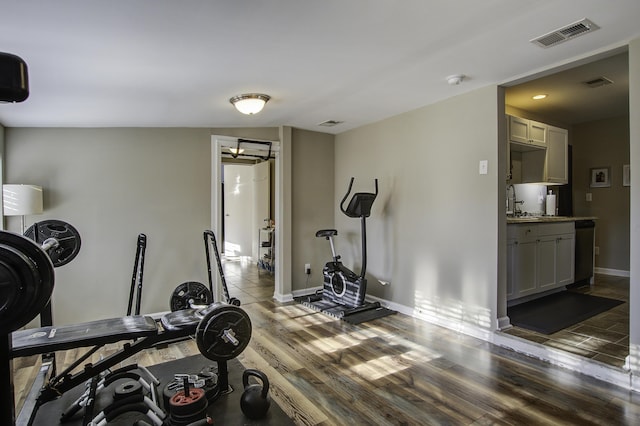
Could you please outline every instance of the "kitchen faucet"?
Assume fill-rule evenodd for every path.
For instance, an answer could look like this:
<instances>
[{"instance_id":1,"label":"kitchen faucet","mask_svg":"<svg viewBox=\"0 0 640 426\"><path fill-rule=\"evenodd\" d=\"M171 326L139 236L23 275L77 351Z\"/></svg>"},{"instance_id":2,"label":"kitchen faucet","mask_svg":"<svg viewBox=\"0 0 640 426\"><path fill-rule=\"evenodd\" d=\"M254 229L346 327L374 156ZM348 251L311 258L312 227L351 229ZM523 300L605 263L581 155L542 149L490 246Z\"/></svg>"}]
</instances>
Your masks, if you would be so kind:
<instances>
[{"instance_id":1,"label":"kitchen faucet","mask_svg":"<svg viewBox=\"0 0 640 426\"><path fill-rule=\"evenodd\" d=\"M518 216L521 212L516 205L520 204L524 204L524 200L517 201L516 191L514 185L510 184L507 188L507 215ZM509 196L509 192L511 192L512 196Z\"/></svg>"}]
</instances>

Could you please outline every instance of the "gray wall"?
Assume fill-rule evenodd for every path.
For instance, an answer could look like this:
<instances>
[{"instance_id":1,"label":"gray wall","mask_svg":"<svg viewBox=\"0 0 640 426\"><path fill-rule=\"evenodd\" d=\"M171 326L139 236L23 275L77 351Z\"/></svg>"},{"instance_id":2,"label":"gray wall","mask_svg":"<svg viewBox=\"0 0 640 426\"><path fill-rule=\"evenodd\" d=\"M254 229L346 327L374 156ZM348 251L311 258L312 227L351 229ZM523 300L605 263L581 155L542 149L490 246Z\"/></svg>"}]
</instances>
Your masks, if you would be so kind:
<instances>
[{"instance_id":1,"label":"gray wall","mask_svg":"<svg viewBox=\"0 0 640 426\"><path fill-rule=\"evenodd\" d=\"M169 296L177 284L186 281L207 282L202 232L210 226L210 129L94 129L6 128L6 182L39 184L44 188L44 214L27 218L27 224L50 218L68 221L78 229L82 236L82 251L72 263L56 269L56 285L53 296L54 322L61 324L125 315L138 232L148 236L144 281L143 313L168 310ZM19 232L19 218L6 218L9 230Z\"/></svg>"},{"instance_id":2,"label":"gray wall","mask_svg":"<svg viewBox=\"0 0 640 426\"><path fill-rule=\"evenodd\" d=\"M369 293L415 309L418 314L436 317L452 324L470 323L483 328L494 326L497 317L498 245L498 212L499 199L498 182L498 87L487 87L339 135L336 139L335 188L335 204L339 202L352 175L357 178L354 191L370 191L376 176L380 183L380 192L368 221L368 263ZM347 266L359 272L361 254L359 221L345 216L336 209L336 227L343 232L336 244ZM489 160L489 174L478 175L479 160ZM377 280L390 281L385 288Z\"/></svg>"},{"instance_id":3,"label":"gray wall","mask_svg":"<svg viewBox=\"0 0 640 426\"><path fill-rule=\"evenodd\" d=\"M596 229L596 244L599 248L599 254L596 258L595 267L623 271L629 271L629 255L630 187L623 187L623 165L630 164L629 149L629 116L580 124L573 127L573 178L574 214L578 216L597 216ZM590 188L590 169L594 167L610 167L611 186L604 188ZM592 193L592 202L586 202L586 193Z\"/></svg>"},{"instance_id":4,"label":"gray wall","mask_svg":"<svg viewBox=\"0 0 640 426\"><path fill-rule=\"evenodd\" d=\"M322 266L332 258L329 242L315 237L316 231L320 229L330 229L334 227L334 211L336 207L334 199L334 136L327 134L297 129L292 130L292 199L292 244L295 248L292 252L292 290L301 290L322 285ZM305 263L310 263L312 273L308 278L304 273Z\"/></svg>"},{"instance_id":5,"label":"gray wall","mask_svg":"<svg viewBox=\"0 0 640 426\"><path fill-rule=\"evenodd\" d=\"M630 365L636 372L640 370L640 247L640 174L632 170L640 170L640 112L640 37L629 44L629 65L630 87L629 91L630 113L630 146L631 180L630 256ZM640 383L636 383L639 388Z\"/></svg>"}]
</instances>

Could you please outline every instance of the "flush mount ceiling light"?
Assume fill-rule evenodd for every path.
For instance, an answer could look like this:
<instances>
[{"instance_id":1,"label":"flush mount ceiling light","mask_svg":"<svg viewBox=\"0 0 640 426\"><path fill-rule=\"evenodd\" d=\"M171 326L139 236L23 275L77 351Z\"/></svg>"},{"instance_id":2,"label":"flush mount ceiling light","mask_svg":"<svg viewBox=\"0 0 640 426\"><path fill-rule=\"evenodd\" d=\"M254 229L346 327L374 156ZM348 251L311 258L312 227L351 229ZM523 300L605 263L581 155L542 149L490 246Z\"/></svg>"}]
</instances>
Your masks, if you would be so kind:
<instances>
[{"instance_id":1,"label":"flush mount ceiling light","mask_svg":"<svg viewBox=\"0 0 640 426\"><path fill-rule=\"evenodd\" d=\"M267 101L270 100L270 96L264 94L253 93L249 94L244 94L235 96L230 99L230 103L240 112L247 115L251 115L259 113L263 108Z\"/></svg>"},{"instance_id":2,"label":"flush mount ceiling light","mask_svg":"<svg viewBox=\"0 0 640 426\"><path fill-rule=\"evenodd\" d=\"M548 95L546 94L537 94L539 95L534 95L532 98L532 99L537 100L545 99Z\"/></svg>"}]
</instances>

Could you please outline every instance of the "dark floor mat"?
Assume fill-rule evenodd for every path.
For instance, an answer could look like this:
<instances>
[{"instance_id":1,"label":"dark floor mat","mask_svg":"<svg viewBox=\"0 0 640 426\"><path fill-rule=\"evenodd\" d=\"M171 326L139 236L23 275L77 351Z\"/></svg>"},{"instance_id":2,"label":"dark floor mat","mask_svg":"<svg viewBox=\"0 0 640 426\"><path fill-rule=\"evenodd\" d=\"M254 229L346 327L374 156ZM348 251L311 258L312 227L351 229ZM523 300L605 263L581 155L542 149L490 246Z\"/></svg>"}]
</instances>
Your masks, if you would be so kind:
<instances>
[{"instance_id":1,"label":"dark floor mat","mask_svg":"<svg viewBox=\"0 0 640 426\"><path fill-rule=\"evenodd\" d=\"M358 324L372 320L385 317L396 313L396 311L391 310L387 308L380 307L347 316L342 318L346 322L353 324Z\"/></svg>"},{"instance_id":2,"label":"dark floor mat","mask_svg":"<svg viewBox=\"0 0 640 426\"><path fill-rule=\"evenodd\" d=\"M531 330L544 334L552 334L608 310L625 302L617 300L570 291L564 291L508 308L507 312L512 325Z\"/></svg>"},{"instance_id":3,"label":"dark floor mat","mask_svg":"<svg viewBox=\"0 0 640 426\"><path fill-rule=\"evenodd\" d=\"M229 383L234 392L221 396L210 405L207 411L217 425L294 425L293 421L287 416L273 400L265 418L258 420L251 420L245 417L240 408L240 399L243 392L242 376L244 369L237 359L233 359L227 362ZM152 374L160 380L159 391L161 396L165 384L171 381L175 373L196 374L205 367L216 366L216 362L210 360L200 355L196 355L148 367ZM38 411L34 422L34 426L58 424L73 426L82 424L82 411L65 423L58 423L61 413L84 391L85 385L79 385L59 398L42 405ZM150 423L150 420L140 413L131 412L121 415L108 425L124 425L131 426L138 418ZM96 414L112 400L110 388L106 388L98 394L96 401L97 409L93 412ZM109 386L113 387L124 382L120 381Z\"/></svg>"},{"instance_id":4,"label":"dark floor mat","mask_svg":"<svg viewBox=\"0 0 640 426\"><path fill-rule=\"evenodd\" d=\"M358 312L350 313L351 309L343 305L324 299L315 300L313 296L304 296L295 298L296 301L310 308L328 315L335 317L351 324L358 324L387 316L397 312L383 307L377 302L371 303L367 303L361 308L357 308Z\"/></svg>"}]
</instances>

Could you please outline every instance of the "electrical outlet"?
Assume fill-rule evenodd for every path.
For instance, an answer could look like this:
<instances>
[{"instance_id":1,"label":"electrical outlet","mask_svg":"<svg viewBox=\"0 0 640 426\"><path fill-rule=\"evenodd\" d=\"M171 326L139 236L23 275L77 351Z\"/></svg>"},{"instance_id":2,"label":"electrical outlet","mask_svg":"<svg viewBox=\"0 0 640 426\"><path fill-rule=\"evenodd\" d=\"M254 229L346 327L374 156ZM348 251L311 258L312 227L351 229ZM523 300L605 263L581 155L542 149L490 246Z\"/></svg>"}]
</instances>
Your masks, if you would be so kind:
<instances>
[{"instance_id":1,"label":"electrical outlet","mask_svg":"<svg viewBox=\"0 0 640 426\"><path fill-rule=\"evenodd\" d=\"M311 273L311 267L310 263L306 263L305 266L305 273L306 275L310 275Z\"/></svg>"}]
</instances>

